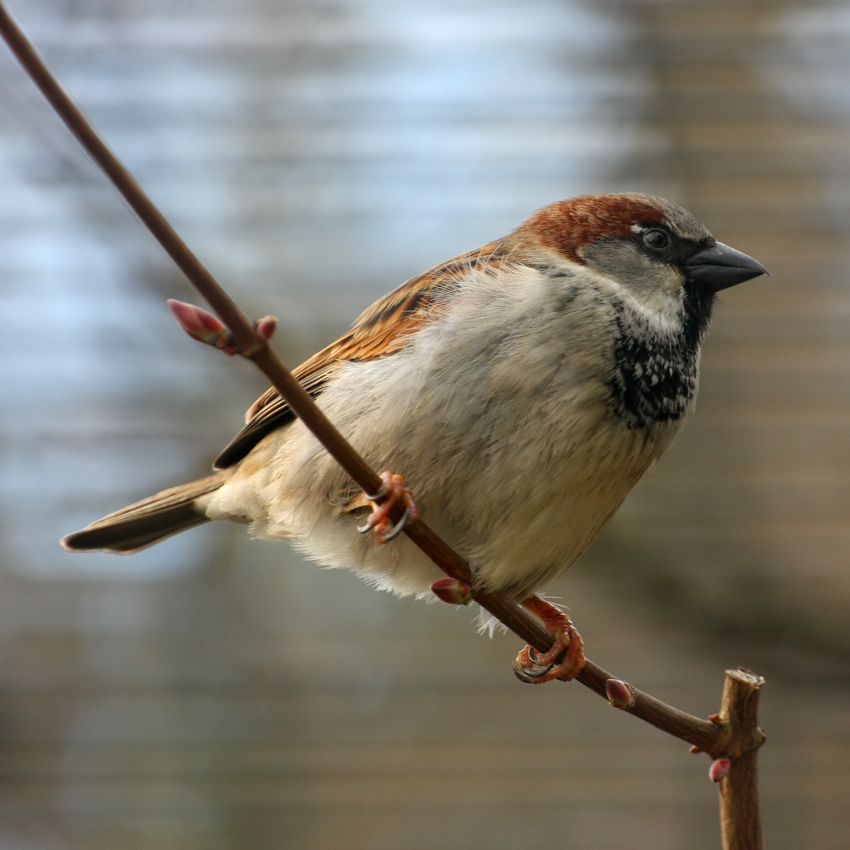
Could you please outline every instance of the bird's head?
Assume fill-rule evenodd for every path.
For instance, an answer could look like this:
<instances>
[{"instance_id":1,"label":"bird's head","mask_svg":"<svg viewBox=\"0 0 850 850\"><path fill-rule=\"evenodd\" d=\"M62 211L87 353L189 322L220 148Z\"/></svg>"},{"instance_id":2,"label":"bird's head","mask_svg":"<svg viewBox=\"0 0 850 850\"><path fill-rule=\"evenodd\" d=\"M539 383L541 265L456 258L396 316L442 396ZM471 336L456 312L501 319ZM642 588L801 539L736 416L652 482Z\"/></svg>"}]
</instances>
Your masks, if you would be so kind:
<instances>
[{"instance_id":1,"label":"bird's head","mask_svg":"<svg viewBox=\"0 0 850 850\"><path fill-rule=\"evenodd\" d=\"M536 212L512 234L523 251L565 270L586 267L609 278L647 308L666 312L663 305L675 303L701 308L708 315L717 292L768 272L753 258L717 241L701 222L681 207L658 197L636 193L623 193L580 197L554 203Z\"/></svg>"}]
</instances>

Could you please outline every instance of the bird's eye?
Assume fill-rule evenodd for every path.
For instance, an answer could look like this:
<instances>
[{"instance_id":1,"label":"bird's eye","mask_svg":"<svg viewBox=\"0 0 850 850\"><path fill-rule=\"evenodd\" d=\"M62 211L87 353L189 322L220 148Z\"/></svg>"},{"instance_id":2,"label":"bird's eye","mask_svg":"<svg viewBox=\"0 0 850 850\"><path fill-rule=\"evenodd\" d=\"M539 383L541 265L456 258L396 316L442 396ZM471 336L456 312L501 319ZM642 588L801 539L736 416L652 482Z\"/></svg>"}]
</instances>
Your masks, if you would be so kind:
<instances>
[{"instance_id":1,"label":"bird's eye","mask_svg":"<svg viewBox=\"0 0 850 850\"><path fill-rule=\"evenodd\" d=\"M661 250L668 247L670 243L670 237L665 231L658 229L652 229L645 232L643 236L643 240L647 246L655 250Z\"/></svg>"}]
</instances>

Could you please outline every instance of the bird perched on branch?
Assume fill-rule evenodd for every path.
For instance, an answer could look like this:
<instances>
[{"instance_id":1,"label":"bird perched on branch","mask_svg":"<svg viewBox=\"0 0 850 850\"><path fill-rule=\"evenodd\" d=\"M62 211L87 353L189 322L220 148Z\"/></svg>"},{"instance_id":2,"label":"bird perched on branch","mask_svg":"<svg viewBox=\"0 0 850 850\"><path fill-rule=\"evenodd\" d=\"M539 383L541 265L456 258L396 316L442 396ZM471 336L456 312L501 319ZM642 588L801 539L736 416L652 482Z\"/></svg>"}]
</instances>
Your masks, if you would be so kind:
<instances>
[{"instance_id":1,"label":"bird perched on branch","mask_svg":"<svg viewBox=\"0 0 850 850\"><path fill-rule=\"evenodd\" d=\"M324 566L353 568L374 585L403 594L426 595L441 571L404 536L388 545L387 504L404 498L410 519L419 510L432 528L470 562L479 588L504 592L540 616L559 641L547 659L521 653L520 664L532 681L574 677L583 663L581 639L566 615L533 594L585 552L643 474L662 456L695 403L701 345L718 291L767 272L756 260L720 243L687 210L643 193L574 197L539 210L507 236L416 276L366 310L348 332L293 372L338 428L375 468L384 469L385 492L366 498L272 389L249 409L243 429L218 457L214 475L166 491L113 514L62 540L68 550L131 553L210 519L247 523L256 536L287 539ZM356 533L374 525L375 535Z\"/></svg>"}]
</instances>

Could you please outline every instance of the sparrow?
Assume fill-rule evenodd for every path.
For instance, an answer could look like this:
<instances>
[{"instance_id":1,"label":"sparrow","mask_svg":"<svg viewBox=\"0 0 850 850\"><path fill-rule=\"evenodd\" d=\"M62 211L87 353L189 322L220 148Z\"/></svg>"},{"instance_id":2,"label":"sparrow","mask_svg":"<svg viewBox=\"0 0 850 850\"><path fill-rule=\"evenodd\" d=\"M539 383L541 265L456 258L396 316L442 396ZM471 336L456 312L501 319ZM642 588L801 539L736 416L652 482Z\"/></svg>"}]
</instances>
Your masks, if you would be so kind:
<instances>
[{"instance_id":1,"label":"sparrow","mask_svg":"<svg viewBox=\"0 0 850 850\"><path fill-rule=\"evenodd\" d=\"M442 572L405 537L390 542L386 505L404 499L408 522L420 515L471 564L476 588L502 592L536 614L557 639L552 652L540 657L527 647L517 659L522 679L537 682L574 677L584 662L581 638L565 613L536 594L589 548L639 479L658 461L695 405L701 344L719 291L768 272L758 261L717 241L693 215L674 203L644 193L578 196L543 207L506 236L412 278L367 309L347 333L303 363L293 373L350 442L376 469L384 469L382 493L364 496L272 388L247 411L246 424L216 460L213 475L169 489L108 516L62 540L70 551L136 552L183 530L217 519L247 524L255 536L286 540L324 566L351 568L378 588L425 597Z\"/></svg>"}]
</instances>

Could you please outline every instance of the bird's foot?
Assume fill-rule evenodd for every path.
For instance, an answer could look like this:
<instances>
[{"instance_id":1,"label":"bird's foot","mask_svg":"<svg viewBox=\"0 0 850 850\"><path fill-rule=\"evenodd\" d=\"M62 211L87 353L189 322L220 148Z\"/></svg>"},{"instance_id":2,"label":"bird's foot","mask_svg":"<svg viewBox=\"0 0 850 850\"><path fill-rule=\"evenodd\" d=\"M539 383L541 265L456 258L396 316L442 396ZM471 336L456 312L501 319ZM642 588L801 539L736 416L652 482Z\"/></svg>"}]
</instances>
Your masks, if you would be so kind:
<instances>
[{"instance_id":1,"label":"bird's foot","mask_svg":"<svg viewBox=\"0 0 850 850\"><path fill-rule=\"evenodd\" d=\"M519 654L514 663L514 670L520 680L527 683L542 684L555 679L570 681L576 677L585 664L582 638L569 617L560 609L533 594L522 603L523 607L540 618L549 632L553 634L555 641L551 649L539 655L531 646L526 646Z\"/></svg>"},{"instance_id":2,"label":"bird's foot","mask_svg":"<svg viewBox=\"0 0 850 850\"><path fill-rule=\"evenodd\" d=\"M386 471L380 475L382 483L378 493L371 495L365 495L365 502L372 510L365 523L356 529L363 534L373 529L378 545L392 541L407 525L419 518L419 508L410 491L404 487L402 476ZM395 505L400 501L405 505L405 511L399 522L394 527L390 522L389 515Z\"/></svg>"}]
</instances>

